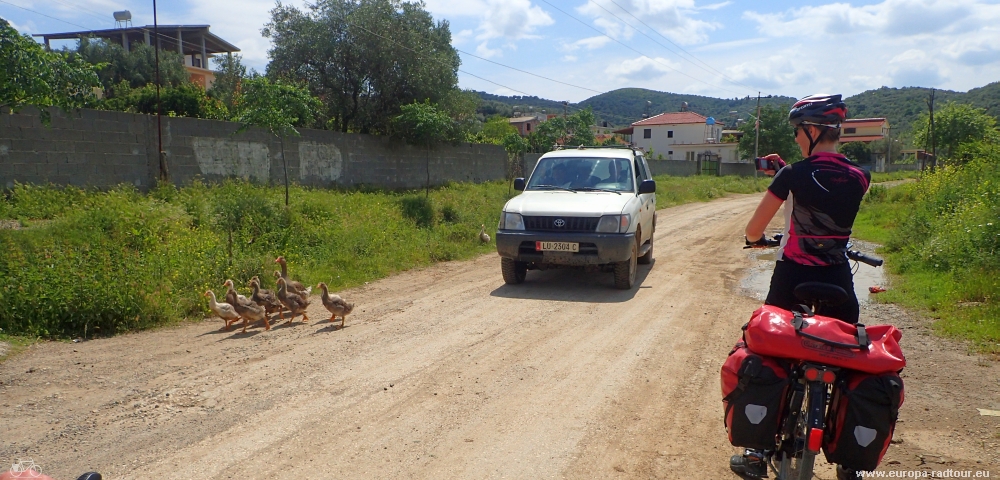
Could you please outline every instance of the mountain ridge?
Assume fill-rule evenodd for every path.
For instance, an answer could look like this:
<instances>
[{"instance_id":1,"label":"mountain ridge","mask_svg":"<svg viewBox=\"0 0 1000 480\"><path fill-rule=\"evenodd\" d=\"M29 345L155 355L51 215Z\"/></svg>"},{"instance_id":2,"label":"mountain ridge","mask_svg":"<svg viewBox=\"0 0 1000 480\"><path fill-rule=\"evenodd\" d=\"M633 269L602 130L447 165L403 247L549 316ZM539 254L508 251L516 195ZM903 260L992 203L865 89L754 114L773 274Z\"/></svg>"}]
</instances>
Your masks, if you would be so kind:
<instances>
[{"instance_id":1,"label":"mountain ridge","mask_svg":"<svg viewBox=\"0 0 1000 480\"><path fill-rule=\"evenodd\" d=\"M570 113L591 106L600 123L606 121L610 126L625 127L641 119L643 114L655 115L660 113L679 111L683 102L687 102L688 110L710 117L731 126L736 119L749 120L756 109L757 97L732 98L728 99L696 95L671 93L639 88L621 88L591 97L576 103L567 103L531 96L500 96L477 91L483 101L480 112L486 115L512 115L515 106L523 115L529 112L562 113L564 108ZM850 118L887 117L893 135L907 135L914 120L928 109L927 101L932 89L925 87L887 87L883 86L845 98ZM1000 121L1000 82L993 82L964 92L935 89L935 104L938 108L947 102L968 103L985 110ZM797 99L787 96L761 96L761 104L789 108Z\"/></svg>"}]
</instances>

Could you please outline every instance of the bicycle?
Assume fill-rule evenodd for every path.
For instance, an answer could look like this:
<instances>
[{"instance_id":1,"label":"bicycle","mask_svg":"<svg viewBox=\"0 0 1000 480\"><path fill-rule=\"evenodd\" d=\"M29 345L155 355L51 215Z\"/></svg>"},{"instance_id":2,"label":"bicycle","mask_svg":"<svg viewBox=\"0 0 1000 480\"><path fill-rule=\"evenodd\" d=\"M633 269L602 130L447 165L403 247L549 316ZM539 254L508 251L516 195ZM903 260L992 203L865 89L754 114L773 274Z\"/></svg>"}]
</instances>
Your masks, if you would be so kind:
<instances>
[{"instance_id":1,"label":"bicycle","mask_svg":"<svg viewBox=\"0 0 1000 480\"><path fill-rule=\"evenodd\" d=\"M777 422L778 428L773 447L764 449L755 461L762 462L774 473L776 480L807 480L812 478L816 457L824 446L824 439L830 441L830 408L836 392L835 384L852 373L851 369L821 361L781 358L787 365L789 386L781 402L782 407ZM793 311L790 323L800 341L829 349L864 352L871 344L865 325L857 324L856 343L828 339L805 330L812 318L823 313L824 309L841 304L849 299L847 292L839 286L820 282L807 282L796 286L794 295L804 303L797 311ZM849 249L847 255L850 260L878 267L882 265L883 261ZM771 239L764 239L744 248L758 248L778 246L782 237L778 235ZM742 379L739 388L743 389L747 386ZM896 410L892 410L893 426L895 421ZM730 402L733 390L724 400ZM787 357L777 353L775 357Z\"/></svg>"}]
</instances>

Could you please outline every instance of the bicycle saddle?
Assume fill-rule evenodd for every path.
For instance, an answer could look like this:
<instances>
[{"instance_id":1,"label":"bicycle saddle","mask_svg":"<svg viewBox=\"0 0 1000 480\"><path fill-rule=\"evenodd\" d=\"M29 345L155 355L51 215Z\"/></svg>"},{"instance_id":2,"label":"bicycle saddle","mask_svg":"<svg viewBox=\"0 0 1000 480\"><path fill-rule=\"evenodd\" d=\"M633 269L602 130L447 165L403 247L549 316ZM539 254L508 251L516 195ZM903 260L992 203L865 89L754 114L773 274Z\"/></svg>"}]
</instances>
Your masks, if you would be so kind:
<instances>
[{"instance_id":1,"label":"bicycle saddle","mask_svg":"<svg viewBox=\"0 0 1000 480\"><path fill-rule=\"evenodd\" d=\"M836 285L820 282L806 282L796 286L793 292L797 298L809 305L820 305L835 306L844 303L848 300L848 294L844 289Z\"/></svg>"}]
</instances>

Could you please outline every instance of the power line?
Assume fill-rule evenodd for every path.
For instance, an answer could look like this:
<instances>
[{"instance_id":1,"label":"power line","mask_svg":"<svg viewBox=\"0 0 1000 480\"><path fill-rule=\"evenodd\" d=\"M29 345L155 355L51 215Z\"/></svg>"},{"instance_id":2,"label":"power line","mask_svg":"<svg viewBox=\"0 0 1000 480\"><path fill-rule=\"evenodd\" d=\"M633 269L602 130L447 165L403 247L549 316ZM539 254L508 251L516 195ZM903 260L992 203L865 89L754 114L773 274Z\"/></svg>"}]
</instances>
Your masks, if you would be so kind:
<instances>
[{"instance_id":1,"label":"power line","mask_svg":"<svg viewBox=\"0 0 1000 480\"><path fill-rule=\"evenodd\" d=\"M642 56L662 65L670 70L680 74L693 80L718 89L738 94L738 92L716 85L707 82L687 74L655 58L653 58L618 40L602 32L598 29L574 16L555 6L547 0L540 0L554 9L575 20L585 26L593 30L628 49Z\"/></svg>"},{"instance_id":2,"label":"power line","mask_svg":"<svg viewBox=\"0 0 1000 480\"><path fill-rule=\"evenodd\" d=\"M667 41L682 52L688 55L690 59L686 58L679 53L668 47L627 22L600 4L595 0L588 0L612 16L651 40L653 42L695 66L709 73L717 74L731 83L740 86L750 89L754 88L734 80L724 74L696 57L649 25L613 0L608 0L613 4L643 25ZM702 65L694 63L691 59L693 59Z\"/></svg>"},{"instance_id":3,"label":"power line","mask_svg":"<svg viewBox=\"0 0 1000 480\"><path fill-rule=\"evenodd\" d=\"M94 31L94 29L75 23L62 19L45 14L41 12L17 5L4 0L0 0L0 2L9 5L28 11L32 13L80 28L86 30ZM155 34L151 30L144 27L139 27L141 31L150 33L155 38L159 40L166 39L177 43L177 38L171 37L164 34ZM184 40L179 41L182 45L186 45L196 50L201 48L201 45L195 44ZM56 2L73 7L80 8L66 3L55 0Z\"/></svg>"},{"instance_id":4,"label":"power line","mask_svg":"<svg viewBox=\"0 0 1000 480\"><path fill-rule=\"evenodd\" d=\"M462 50L456 49L460 53L494 64L513 70L530 75L553 82L569 86L576 88L593 92L600 94L604 92L581 86L565 82L547 77L527 71L510 66L469 53Z\"/></svg>"}]
</instances>

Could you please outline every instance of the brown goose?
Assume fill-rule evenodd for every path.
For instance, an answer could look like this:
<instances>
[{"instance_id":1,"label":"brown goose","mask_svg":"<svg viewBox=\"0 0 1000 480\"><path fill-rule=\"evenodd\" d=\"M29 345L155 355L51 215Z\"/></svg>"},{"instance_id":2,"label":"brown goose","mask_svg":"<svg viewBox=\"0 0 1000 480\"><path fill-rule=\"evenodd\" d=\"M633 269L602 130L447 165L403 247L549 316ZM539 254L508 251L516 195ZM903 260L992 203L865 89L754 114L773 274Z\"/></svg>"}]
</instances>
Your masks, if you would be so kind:
<instances>
[{"instance_id":1,"label":"brown goose","mask_svg":"<svg viewBox=\"0 0 1000 480\"><path fill-rule=\"evenodd\" d=\"M255 322L263 319L265 326L265 330L270 330L268 318L265 309L251 300L242 295L238 294L235 289L232 280L227 280L225 284L228 288L226 296L227 302L233 307L236 312L243 320L243 328L242 333L245 333L248 325L250 321Z\"/></svg>"},{"instance_id":2,"label":"brown goose","mask_svg":"<svg viewBox=\"0 0 1000 480\"><path fill-rule=\"evenodd\" d=\"M283 256L280 256L275 259L275 263L279 263L281 267L280 277L286 280L288 288L293 291L301 294L304 292L308 296L311 292L311 287L307 287L300 282L289 278L287 270L287 262Z\"/></svg>"},{"instance_id":3,"label":"brown goose","mask_svg":"<svg viewBox=\"0 0 1000 480\"><path fill-rule=\"evenodd\" d=\"M340 328L343 328L346 321L346 315L351 313L354 307L354 303L348 303L342 299L338 294L330 295L328 292L328 286L324 283L319 283L318 286L322 291L322 302L324 306L332 315L329 321L333 323L338 315L342 318Z\"/></svg>"},{"instance_id":4,"label":"brown goose","mask_svg":"<svg viewBox=\"0 0 1000 480\"><path fill-rule=\"evenodd\" d=\"M310 302L307 297L291 292L287 289L287 282L283 277L277 280L278 287L277 296L279 300L291 313L290 323L294 321L294 317L300 314L303 316L303 324L309 321L308 317L306 313L306 309ZM284 321L283 311L279 313L280 318Z\"/></svg>"},{"instance_id":5,"label":"brown goose","mask_svg":"<svg viewBox=\"0 0 1000 480\"><path fill-rule=\"evenodd\" d=\"M283 307L273 291L260 288L259 279L256 275L250 280L250 286L253 292L251 299L252 300L259 305L265 308L266 313L269 314L282 311Z\"/></svg>"}]
</instances>

